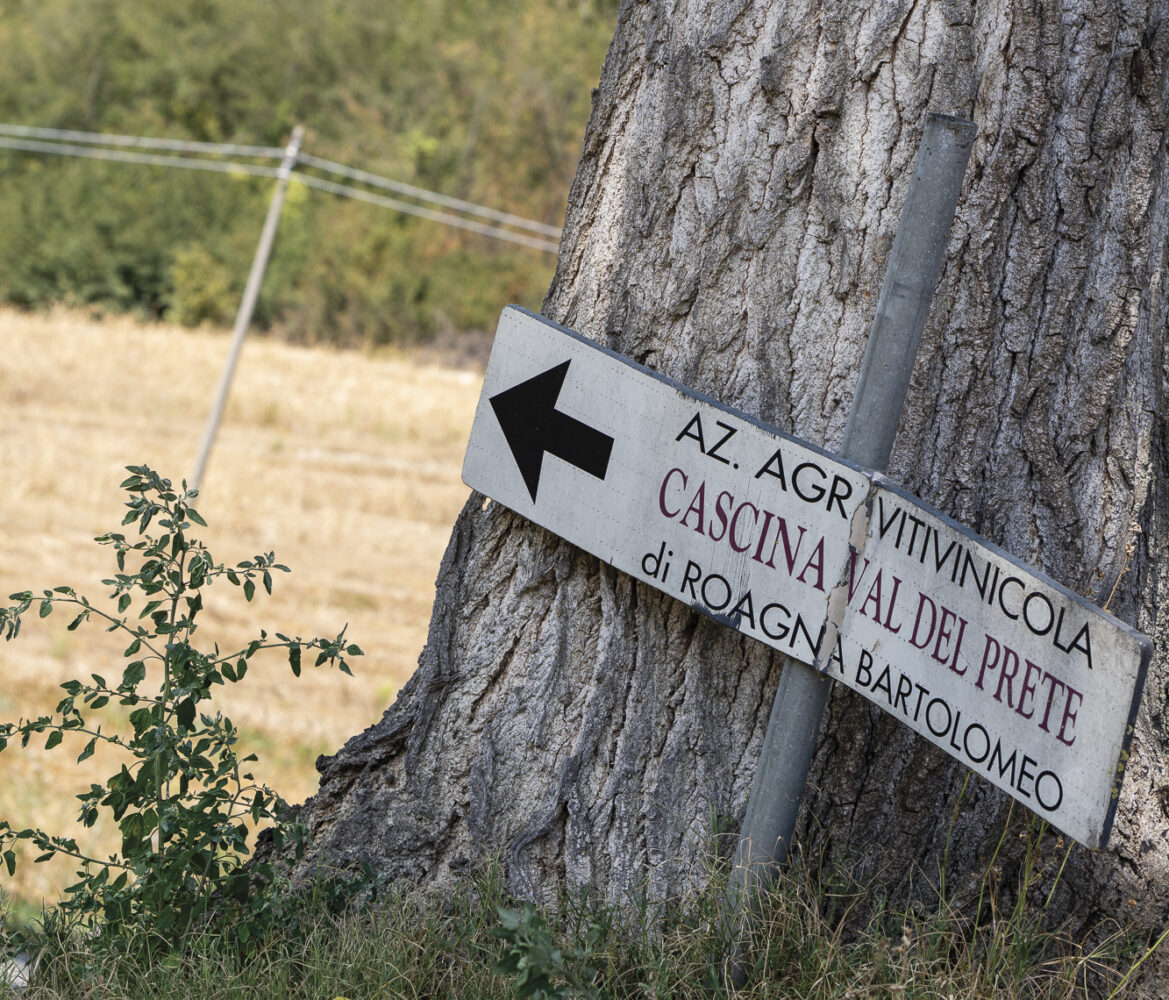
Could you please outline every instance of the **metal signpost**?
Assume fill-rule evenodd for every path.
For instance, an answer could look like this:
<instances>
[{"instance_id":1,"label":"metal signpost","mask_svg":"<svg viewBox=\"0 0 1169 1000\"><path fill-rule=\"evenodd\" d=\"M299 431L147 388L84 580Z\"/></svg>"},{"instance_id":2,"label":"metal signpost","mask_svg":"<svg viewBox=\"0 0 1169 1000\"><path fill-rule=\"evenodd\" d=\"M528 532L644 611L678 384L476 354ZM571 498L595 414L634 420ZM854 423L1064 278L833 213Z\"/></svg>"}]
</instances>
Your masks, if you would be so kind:
<instances>
[{"instance_id":1,"label":"metal signpost","mask_svg":"<svg viewBox=\"0 0 1169 1000\"><path fill-rule=\"evenodd\" d=\"M841 446L841 456L880 473L886 469L952 222L975 133L974 123L931 113L926 122L870 332ZM748 803L729 886L732 906L741 912L771 871L786 858L813 755L817 733L830 690L827 676L795 667L783 669Z\"/></svg>"},{"instance_id":2,"label":"metal signpost","mask_svg":"<svg viewBox=\"0 0 1169 1000\"><path fill-rule=\"evenodd\" d=\"M853 688L1078 841L1095 848L1106 843L1151 645L1145 637L896 487L881 475L887 463L973 137L969 121L929 116L862 367L840 458L664 378L532 313L510 306L501 317L463 468L464 482L618 568L788 656L749 801L731 885L731 906L744 917L758 886L786 855L831 677Z\"/></svg>"}]
</instances>

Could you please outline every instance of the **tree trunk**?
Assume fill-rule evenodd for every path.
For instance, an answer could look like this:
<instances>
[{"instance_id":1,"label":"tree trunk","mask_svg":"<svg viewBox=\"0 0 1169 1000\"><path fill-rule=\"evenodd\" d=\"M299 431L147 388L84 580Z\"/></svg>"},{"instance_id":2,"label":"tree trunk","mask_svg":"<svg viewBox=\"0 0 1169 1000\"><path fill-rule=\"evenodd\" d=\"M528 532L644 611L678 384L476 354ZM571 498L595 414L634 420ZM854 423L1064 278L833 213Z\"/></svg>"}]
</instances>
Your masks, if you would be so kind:
<instances>
[{"instance_id":1,"label":"tree trunk","mask_svg":"<svg viewBox=\"0 0 1169 1000\"><path fill-rule=\"evenodd\" d=\"M1169 2L887 0L867 6L828 0L626 0L603 73L570 201L560 262L543 314L662 373L830 450L839 442L926 112L934 110L973 118L979 134L888 474L910 491L1099 604L1139 628L1157 643L1109 850L1073 849L1052 905L1081 928L1104 915L1160 926L1169 915L1169 780L1165 710L1169 629L1169 457L1166 352L1169 203L1165 129L1169 87ZM439 576L430 637L417 672L381 721L320 764L321 792L306 806L319 854L341 862L363 860L413 883L442 883L482 856L501 850L510 889L535 899L587 883L615 900L647 888L651 899L675 896L704 882L712 837L739 827L781 666L769 650L615 571L498 505L474 494L458 520ZM841 686L826 716L800 827L804 844L878 878L896 898L945 867L950 887L981 875L1012 811L1009 800L891 718ZM1002 858L1008 875L1018 840L1010 836Z\"/></svg>"}]
</instances>

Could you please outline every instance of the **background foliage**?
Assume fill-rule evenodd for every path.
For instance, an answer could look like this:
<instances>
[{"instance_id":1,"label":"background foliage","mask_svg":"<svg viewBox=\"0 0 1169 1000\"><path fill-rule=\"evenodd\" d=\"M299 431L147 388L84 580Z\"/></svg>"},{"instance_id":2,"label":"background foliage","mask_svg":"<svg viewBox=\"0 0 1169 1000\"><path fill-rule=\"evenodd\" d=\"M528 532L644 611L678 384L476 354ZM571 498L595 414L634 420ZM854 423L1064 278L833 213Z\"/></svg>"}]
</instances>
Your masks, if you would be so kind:
<instances>
[{"instance_id":1,"label":"background foliage","mask_svg":"<svg viewBox=\"0 0 1169 1000\"><path fill-rule=\"evenodd\" d=\"M0 10L0 121L39 126L283 146L296 123L307 126L305 149L323 157L555 225L560 222L595 84L615 19L617 0L152 0L9 0ZM271 191L270 180L0 151L0 299L28 308L62 302L170 318L186 324L231 323ZM537 307L555 263L549 256L293 185L256 319L298 340L375 344L423 339L439 329L487 328L507 300Z\"/></svg>"}]
</instances>

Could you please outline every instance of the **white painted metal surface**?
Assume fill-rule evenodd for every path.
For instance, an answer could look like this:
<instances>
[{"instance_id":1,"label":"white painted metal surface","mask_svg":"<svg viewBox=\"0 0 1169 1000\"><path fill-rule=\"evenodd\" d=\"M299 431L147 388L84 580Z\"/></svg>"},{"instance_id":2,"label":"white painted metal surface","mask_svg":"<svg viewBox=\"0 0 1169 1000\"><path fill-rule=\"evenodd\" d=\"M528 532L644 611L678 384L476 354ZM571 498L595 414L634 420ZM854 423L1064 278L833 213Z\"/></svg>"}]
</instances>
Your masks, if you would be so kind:
<instances>
[{"instance_id":1,"label":"white painted metal surface","mask_svg":"<svg viewBox=\"0 0 1169 1000\"><path fill-rule=\"evenodd\" d=\"M1098 847L1107 837L1150 645L1145 638L886 482L672 382L527 311L510 306L501 317L462 472L465 483L629 574L784 653L817 666L864 695L1079 841Z\"/></svg>"},{"instance_id":2,"label":"white painted metal surface","mask_svg":"<svg viewBox=\"0 0 1169 1000\"><path fill-rule=\"evenodd\" d=\"M1152 647L1146 638L877 476L868 502L857 515L857 545L838 579L827 636L816 665L859 692L1082 844L1098 848L1107 840L1138 700Z\"/></svg>"}]
</instances>

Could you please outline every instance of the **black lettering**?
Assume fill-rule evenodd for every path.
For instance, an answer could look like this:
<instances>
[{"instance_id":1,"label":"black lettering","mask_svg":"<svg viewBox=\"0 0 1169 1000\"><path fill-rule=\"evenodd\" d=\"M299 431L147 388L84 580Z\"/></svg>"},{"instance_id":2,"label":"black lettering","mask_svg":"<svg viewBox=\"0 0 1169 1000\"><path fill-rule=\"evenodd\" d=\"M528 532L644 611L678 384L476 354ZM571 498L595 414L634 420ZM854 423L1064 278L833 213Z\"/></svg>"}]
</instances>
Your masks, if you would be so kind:
<instances>
[{"instance_id":1,"label":"black lettering","mask_svg":"<svg viewBox=\"0 0 1169 1000\"><path fill-rule=\"evenodd\" d=\"M657 553L650 552L643 556L642 565L642 569L645 574L650 577L656 579L661 566L667 543L663 542L660 547Z\"/></svg>"},{"instance_id":2,"label":"black lettering","mask_svg":"<svg viewBox=\"0 0 1169 1000\"><path fill-rule=\"evenodd\" d=\"M970 760L977 764L981 764L986 758L990 751L989 736L984 727L977 723L972 723L966 730L963 737L963 744L966 755ZM983 748L980 755L976 754L971 748L970 736L973 731L980 732L983 742Z\"/></svg>"},{"instance_id":3,"label":"black lettering","mask_svg":"<svg viewBox=\"0 0 1169 1000\"><path fill-rule=\"evenodd\" d=\"M1053 812L1060 808L1063 794L1062 783L1057 775L1051 771L1043 771L1037 776L1035 784L1035 796L1040 805L1046 810ZM1049 804L1044 797L1044 779L1049 779L1049 782L1055 784L1055 799L1053 804Z\"/></svg>"},{"instance_id":4,"label":"black lettering","mask_svg":"<svg viewBox=\"0 0 1169 1000\"><path fill-rule=\"evenodd\" d=\"M1024 782L1028 783L1035 777L1031 769L1037 763L1033 759L1024 754L1019 772L1018 783L1015 787L1018 792L1027 798L1031 798L1032 796L1030 791L1024 787Z\"/></svg>"},{"instance_id":5,"label":"black lettering","mask_svg":"<svg viewBox=\"0 0 1169 1000\"><path fill-rule=\"evenodd\" d=\"M961 748L956 739L959 730L961 726L961 709L957 709L954 714L953 725L950 732L949 745L956 753L961 753Z\"/></svg>"},{"instance_id":6,"label":"black lettering","mask_svg":"<svg viewBox=\"0 0 1169 1000\"><path fill-rule=\"evenodd\" d=\"M1087 665L1089 669L1093 669L1090 639L1089 624L1085 622L1071 643L1065 647L1059 641L1064 612L1061 608L1059 624L1052 642L1065 654L1077 650L1084 653L1087 659Z\"/></svg>"},{"instance_id":7,"label":"black lettering","mask_svg":"<svg viewBox=\"0 0 1169 1000\"><path fill-rule=\"evenodd\" d=\"M718 454L720 448L732 437L737 433L736 429L720 421L716 421L716 425L727 432L705 453L708 457L713 458L723 464L731 464L731 459Z\"/></svg>"},{"instance_id":8,"label":"black lettering","mask_svg":"<svg viewBox=\"0 0 1169 1000\"><path fill-rule=\"evenodd\" d=\"M703 580L701 587L702 603L708 609L715 611L721 611L729 604L732 594L729 582L719 574L712 573ZM725 591L725 596L718 600L712 600L708 592L708 588L715 580Z\"/></svg>"},{"instance_id":9,"label":"black lettering","mask_svg":"<svg viewBox=\"0 0 1169 1000\"><path fill-rule=\"evenodd\" d=\"M680 442L685 438L689 438L697 442L701 452L706 454L701 418L700 413L696 412L689 422L676 438L676 442Z\"/></svg>"},{"instance_id":10,"label":"black lettering","mask_svg":"<svg viewBox=\"0 0 1169 1000\"><path fill-rule=\"evenodd\" d=\"M1043 594L1039 592L1032 592L1025 599L1023 603L1023 616L1025 623L1030 631L1037 636L1044 636L1050 631L1054 623L1055 616L1054 609L1049 599ZM1032 621L1031 606L1034 601L1038 601L1045 605L1047 610L1047 622L1041 627Z\"/></svg>"},{"instance_id":11,"label":"black lettering","mask_svg":"<svg viewBox=\"0 0 1169 1000\"><path fill-rule=\"evenodd\" d=\"M793 474L793 487L798 497L808 503L816 503L824 497L826 490L821 482L817 482L806 488L810 491L806 494L801 484L801 472L807 469L814 470L822 481L826 476L823 469L815 463L805 462L797 466Z\"/></svg>"},{"instance_id":12,"label":"black lettering","mask_svg":"<svg viewBox=\"0 0 1169 1000\"><path fill-rule=\"evenodd\" d=\"M866 649L861 649L858 661L856 679L858 685L865 688L869 687L872 679L871 674L871 669L873 661L871 654Z\"/></svg>"},{"instance_id":13,"label":"black lettering","mask_svg":"<svg viewBox=\"0 0 1169 1000\"><path fill-rule=\"evenodd\" d=\"M928 544L930 537L936 533L932 526L926 525L925 528L926 533L923 542L919 558L919 562L924 565L928 549Z\"/></svg>"},{"instance_id":14,"label":"black lettering","mask_svg":"<svg viewBox=\"0 0 1169 1000\"><path fill-rule=\"evenodd\" d=\"M684 594L689 583L689 592L692 601L697 601L698 597L695 592L694 585L702 578L702 571L700 566L691 560L689 560L685 569L683 579L680 586L679 592Z\"/></svg>"},{"instance_id":15,"label":"black lettering","mask_svg":"<svg viewBox=\"0 0 1169 1000\"><path fill-rule=\"evenodd\" d=\"M931 534L934 554L935 572L940 573L948 560L951 553L958 545L957 540L952 540L946 548L944 553L939 551L939 534L936 530ZM954 565L957 566L957 558Z\"/></svg>"},{"instance_id":16,"label":"black lettering","mask_svg":"<svg viewBox=\"0 0 1169 1000\"><path fill-rule=\"evenodd\" d=\"M879 515L879 534L882 539L891 528L899 515L903 517L903 512L898 508L894 507L887 521L884 515L884 495L878 493Z\"/></svg>"},{"instance_id":17,"label":"black lettering","mask_svg":"<svg viewBox=\"0 0 1169 1000\"><path fill-rule=\"evenodd\" d=\"M756 621L751 591L747 590L731 610L729 613L730 618L741 620L746 617L752 629L756 629Z\"/></svg>"},{"instance_id":18,"label":"black lettering","mask_svg":"<svg viewBox=\"0 0 1169 1000\"><path fill-rule=\"evenodd\" d=\"M953 719L951 711L948 705L943 699L935 697L928 704L926 710L926 721L927 727L932 735L938 739L946 735L952 725ZM933 715L932 711L935 706L939 706L945 711L945 723L943 727L939 728L935 728L932 719Z\"/></svg>"},{"instance_id":19,"label":"black lettering","mask_svg":"<svg viewBox=\"0 0 1169 1000\"><path fill-rule=\"evenodd\" d=\"M901 704L902 710L908 717L907 697L912 693L913 687L913 682L906 675L901 675L898 680L897 689L893 699L893 708L895 709Z\"/></svg>"},{"instance_id":20,"label":"black lettering","mask_svg":"<svg viewBox=\"0 0 1169 1000\"><path fill-rule=\"evenodd\" d=\"M1017 751L1013 750L1008 758L1004 760L1002 753L1001 740L997 740L988 763L988 774L997 766L1000 780L1010 771L1010 785L1015 786L1015 772Z\"/></svg>"},{"instance_id":21,"label":"black lettering","mask_svg":"<svg viewBox=\"0 0 1169 1000\"><path fill-rule=\"evenodd\" d=\"M1004 602L1004 595L1008 584L1015 583L1021 591L1024 590L1023 582L1017 578L1013 577L1007 577L1002 583L998 591L998 601L1000 608L1005 615L1012 620L1017 620L1019 617L1019 613L1013 613L1008 610Z\"/></svg>"},{"instance_id":22,"label":"black lettering","mask_svg":"<svg viewBox=\"0 0 1169 1000\"><path fill-rule=\"evenodd\" d=\"M925 526L924 522L920 518L911 515L907 515L912 522L914 526L909 539L907 550L908 554L912 555L914 550L918 529Z\"/></svg>"},{"instance_id":23,"label":"black lettering","mask_svg":"<svg viewBox=\"0 0 1169 1000\"><path fill-rule=\"evenodd\" d=\"M975 580L975 586L981 598L985 598L990 575L991 566L989 562L985 564L985 568L981 580L978 576L978 570L973 557L969 550L964 550L963 555L963 561L959 583L959 586L964 588L966 584L967 571L970 571Z\"/></svg>"},{"instance_id":24,"label":"black lettering","mask_svg":"<svg viewBox=\"0 0 1169 1000\"><path fill-rule=\"evenodd\" d=\"M760 613L760 628L768 638L778 641L784 639L790 630L786 624L781 624L776 631L772 631L768 624L768 613L775 611L786 617L790 617L790 612L781 604L773 603L765 606Z\"/></svg>"},{"instance_id":25,"label":"black lettering","mask_svg":"<svg viewBox=\"0 0 1169 1000\"><path fill-rule=\"evenodd\" d=\"M852 484L846 479L836 474L833 480L828 499L827 506L828 511L831 512L833 505L837 506L841 517L847 519L847 513L844 506L844 501L851 497L853 490Z\"/></svg>"},{"instance_id":26,"label":"black lettering","mask_svg":"<svg viewBox=\"0 0 1169 1000\"><path fill-rule=\"evenodd\" d=\"M783 463L782 450L777 449L773 454L754 476L756 480L766 475L775 478L779 481L781 488L786 492L788 487Z\"/></svg>"},{"instance_id":27,"label":"black lettering","mask_svg":"<svg viewBox=\"0 0 1169 1000\"><path fill-rule=\"evenodd\" d=\"M791 648L795 648L796 640L801 632L806 642L807 642L810 653L814 656L817 652L820 640L819 636L823 634L823 628L817 638L813 640L807 625L802 616L797 615L792 632L792 638L789 644Z\"/></svg>"},{"instance_id":28,"label":"black lettering","mask_svg":"<svg viewBox=\"0 0 1169 1000\"><path fill-rule=\"evenodd\" d=\"M914 682L918 695L913 716L913 721L916 722L920 714L923 699L929 695L929 690L925 688L919 683Z\"/></svg>"}]
</instances>

